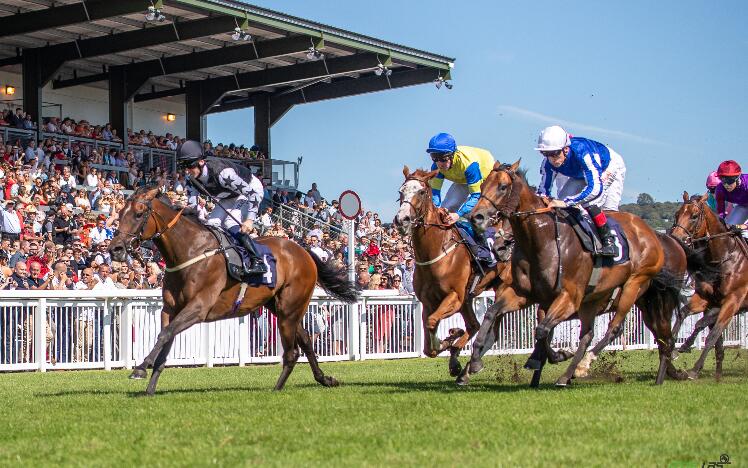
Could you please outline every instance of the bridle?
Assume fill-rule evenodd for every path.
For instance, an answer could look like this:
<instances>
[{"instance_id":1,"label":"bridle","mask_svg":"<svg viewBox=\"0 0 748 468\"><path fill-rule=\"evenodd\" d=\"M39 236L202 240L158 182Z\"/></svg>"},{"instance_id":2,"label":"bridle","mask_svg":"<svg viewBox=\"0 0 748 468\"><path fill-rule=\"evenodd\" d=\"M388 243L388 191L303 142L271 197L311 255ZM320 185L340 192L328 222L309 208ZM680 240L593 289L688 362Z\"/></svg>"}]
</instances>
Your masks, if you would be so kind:
<instances>
[{"instance_id":1,"label":"bridle","mask_svg":"<svg viewBox=\"0 0 748 468\"><path fill-rule=\"evenodd\" d=\"M423 212L418 216L411 220L411 225L415 227L436 227L444 229L448 229L454 226L448 224L442 223L429 223L425 222L426 210L422 210ZM403 185L409 181L416 181L420 183L423 187L427 189L429 188L428 184L424 181L418 178L414 177L407 177ZM402 200L402 193L399 199L400 205L406 204L410 205L414 212L418 211L417 209L410 200Z\"/></svg>"},{"instance_id":2,"label":"bridle","mask_svg":"<svg viewBox=\"0 0 748 468\"><path fill-rule=\"evenodd\" d=\"M705 219L705 205L701 202L697 200L691 200L685 204L694 204L698 210L698 218L693 232L675 221L669 233L671 235L678 228L684 231L687 237L682 242L693 249L697 243L704 242L705 246L701 250L708 248L708 245L711 240L724 237L736 237L741 234L731 230L725 232L714 234L710 234ZM747 259L748 257L748 250L743 242L736 238L739 247ZM701 231L702 223L705 227L705 235L700 237L693 237Z\"/></svg>"},{"instance_id":3,"label":"bridle","mask_svg":"<svg viewBox=\"0 0 748 468\"><path fill-rule=\"evenodd\" d=\"M145 201L138 201L146 206L146 210L141 217L142 221L134 233L120 230L120 232L126 239L125 244L127 253L133 256L139 256L136 249L143 241L154 240L158 239L177 223L184 211L184 207L177 213L171 221L167 222L161 214L153 210L152 199ZM143 237L144 231L151 216L153 216L157 229L156 233L147 238ZM164 227L158 230L159 223L159 219ZM134 199L131 203L135 203Z\"/></svg>"}]
</instances>

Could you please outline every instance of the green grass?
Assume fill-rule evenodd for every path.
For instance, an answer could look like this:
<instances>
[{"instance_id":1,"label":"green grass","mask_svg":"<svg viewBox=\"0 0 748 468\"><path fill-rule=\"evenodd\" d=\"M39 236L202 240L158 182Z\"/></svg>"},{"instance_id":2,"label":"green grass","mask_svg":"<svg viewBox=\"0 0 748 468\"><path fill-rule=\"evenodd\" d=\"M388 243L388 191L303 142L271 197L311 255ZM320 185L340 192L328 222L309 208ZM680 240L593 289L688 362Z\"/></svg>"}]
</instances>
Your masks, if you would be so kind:
<instances>
[{"instance_id":1,"label":"green grass","mask_svg":"<svg viewBox=\"0 0 748 468\"><path fill-rule=\"evenodd\" d=\"M729 453L733 467L748 465L748 352L728 350L723 382L714 382L712 357L700 381L691 382L666 382L661 388L652 385L657 358L652 352L617 353L596 364L597 377L578 381L565 390L551 386L563 367L547 366L541 390L526 389L529 372L513 367L524 362L520 356L488 357L486 370L474 377L469 388L456 388L446 371L446 359L323 363L323 369L343 382L341 388L323 389L313 381L307 364L298 364L283 393L270 392L281 367L166 369L155 398L138 397L146 383L127 380L127 371L94 371L8 374L0 375L0 466L79 465L234 466L260 463L281 466L338 465L475 466L605 465L648 466L696 466ZM676 364L680 367L692 363L697 355L683 355Z\"/></svg>"}]
</instances>

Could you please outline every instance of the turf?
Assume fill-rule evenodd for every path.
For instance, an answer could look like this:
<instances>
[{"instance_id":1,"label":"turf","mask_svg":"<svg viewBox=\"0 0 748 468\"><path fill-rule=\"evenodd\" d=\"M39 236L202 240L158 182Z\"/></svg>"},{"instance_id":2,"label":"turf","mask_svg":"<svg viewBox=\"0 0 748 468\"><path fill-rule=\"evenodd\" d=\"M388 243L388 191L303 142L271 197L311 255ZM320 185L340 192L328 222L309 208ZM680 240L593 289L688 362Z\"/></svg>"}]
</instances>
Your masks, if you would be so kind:
<instances>
[{"instance_id":1,"label":"turf","mask_svg":"<svg viewBox=\"0 0 748 468\"><path fill-rule=\"evenodd\" d=\"M126 371L87 371L10 374L0 375L1 421L0 464L17 466L102 465L201 466L208 465L349 466L376 465L433 466L524 466L557 465L698 466L728 453L734 466L748 465L748 351L728 350L723 381L716 383L712 377L714 363L711 358L699 382L672 382L656 388L652 383L657 362L655 353L645 351L610 354L594 365L596 377L577 381L567 389L556 389L552 384L562 367L548 366L540 390L526 389L529 373L521 369L522 356L488 357L486 370L474 377L469 388L456 388L446 371L446 359L423 359L334 363L323 364L323 369L341 380L343 386L327 390L314 383L307 365L299 363L284 392L271 393L280 366L166 369L155 398L139 397L146 383L128 380ZM677 362L679 367L692 363L696 355L684 355Z\"/></svg>"}]
</instances>

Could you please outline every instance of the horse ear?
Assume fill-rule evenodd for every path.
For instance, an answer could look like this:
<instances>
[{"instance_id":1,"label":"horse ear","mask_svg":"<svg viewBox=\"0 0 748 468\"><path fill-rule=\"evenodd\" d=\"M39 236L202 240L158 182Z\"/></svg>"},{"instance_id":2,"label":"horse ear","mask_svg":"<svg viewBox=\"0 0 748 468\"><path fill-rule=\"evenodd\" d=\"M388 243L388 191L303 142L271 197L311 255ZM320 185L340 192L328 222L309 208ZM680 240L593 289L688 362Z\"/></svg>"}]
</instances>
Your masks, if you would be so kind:
<instances>
[{"instance_id":1,"label":"horse ear","mask_svg":"<svg viewBox=\"0 0 748 468\"><path fill-rule=\"evenodd\" d=\"M707 203L709 197L709 193L707 192L700 198L700 202L705 203Z\"/></svg>"},{"instance_id":2,"label":"horse ear","mask_svg":"<svg viewBox=\"0 0 748 468\"><path fill-rule=\"evenodd\" d=\"M689 195L687 191L684 191L683 194L683 201L686 203L690 201L690 199Z\"/></svg>"},{"instance_id":3,"label":"horse ear","mask_svg":"<svg viewBox=\"0 0 748 468\"><path fill-rule=\"evenodd\" d=\"M501 168L502 164L498 161L496 161L493 167L494 172L495 171L497 171Z\"/></svg>"},{"instance_id":4,"label":"horse ear","mask_svg":"<svg viewBox=\"0 0 748 468\"><path fill-rule=\"evenodd\" d=\"M519 168L521 162L521 158L511 165L511 168L512 172L517 172L517 171Z\"/></svg>"},{"instance_id":5,"label":"horse ear","mask_svg":"<svg viewBox=\"0 0 748 468\"><path fill-rule=\"evenodd\" d=\"M405 178L408 178L410 174L410 173L409 169L407 165L404 165L403 170L403 174Z\"/></svg>"},{"instance_id":6,"label":"horse ear","mask_svg":"<svg viewBox=\"0 0 748 468\"><path fill-rule=\"evenodd\" d=\"M439 169L436 169L432 171L425 174L425 179L423 179L427 181L429 180L436 176L439 172Z\"/></svg>"}]
</instances>

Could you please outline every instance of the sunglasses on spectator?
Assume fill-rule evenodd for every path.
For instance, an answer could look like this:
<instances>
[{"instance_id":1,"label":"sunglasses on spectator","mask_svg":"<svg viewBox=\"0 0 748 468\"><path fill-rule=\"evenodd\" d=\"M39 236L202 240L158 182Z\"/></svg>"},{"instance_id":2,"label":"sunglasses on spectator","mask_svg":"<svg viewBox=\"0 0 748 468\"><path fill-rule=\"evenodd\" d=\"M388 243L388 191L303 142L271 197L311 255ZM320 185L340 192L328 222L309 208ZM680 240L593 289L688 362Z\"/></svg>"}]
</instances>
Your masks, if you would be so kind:
<instances>
[{"instance_id":1,"label":"sunglasses on spectator","mask_svg":"<svg viewBox=\"0 0 748 468\"><path fill-rule=\"evenodd\" d=\"M720 176L720 181L725 185L731 185L737 182L738 176L722 176L721 178Z\"/></svg>"}]
</instances>

